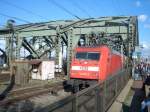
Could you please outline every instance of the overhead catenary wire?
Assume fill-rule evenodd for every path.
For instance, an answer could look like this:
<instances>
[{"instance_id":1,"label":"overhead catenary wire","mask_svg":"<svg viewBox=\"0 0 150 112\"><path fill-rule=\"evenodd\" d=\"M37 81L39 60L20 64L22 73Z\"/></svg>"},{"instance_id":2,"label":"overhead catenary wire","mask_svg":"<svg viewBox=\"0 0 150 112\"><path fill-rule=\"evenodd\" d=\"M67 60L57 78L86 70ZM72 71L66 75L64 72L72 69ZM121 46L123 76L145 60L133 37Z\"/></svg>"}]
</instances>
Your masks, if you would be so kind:
<instances>
[{"instance_id":1,"label":"overhead catenary wire","mask_svg":"<svg viewBox=\"0 0 150 112\"><path fill-rule=\"evenodd\" d=\"M53 0L47 0L62 10L71 15L80 20L82 19L75 14L71 12L67 9L55 1Z\"/></svg>"},{"instance_id":2,"label":"overhead catenary wire","mask_svg":"<svg viewBox=\"0 0 150 112\"><path fill-rule=\"evenodd\" d=\"M23 19L16 17L8 15L1 13L0 14L0 15L5 17L13 19L24 22L30 24L31 22L24 19Z\"/></svg>"},{"instance_id":3,"label":"overhead catenary wire","mask_svg":"<svg viewBox=\"0 0 150 112\"><path fill-rule=\"evenodd\" d=\"M75 1L71 0L70 0L70 4L71 2L73 6L75 6L81 11L85 14L90 18L91 18L91 15L83 8L77 3Z\"/></svg>"},{"instance_id":4,"label":"overhead catenary wire","mask_svg":"<svg viewBox=\"0 0 150 112\"><path fill-rule=\"evenodd\" d=\"M34 12L24 8L17 5L4 0L0 0L0 2L1 2L8 5L12 6L25 12L31 14L40 18L43 19L47 20L46 17L44 17Z\"/></svg>"}]
</instances>

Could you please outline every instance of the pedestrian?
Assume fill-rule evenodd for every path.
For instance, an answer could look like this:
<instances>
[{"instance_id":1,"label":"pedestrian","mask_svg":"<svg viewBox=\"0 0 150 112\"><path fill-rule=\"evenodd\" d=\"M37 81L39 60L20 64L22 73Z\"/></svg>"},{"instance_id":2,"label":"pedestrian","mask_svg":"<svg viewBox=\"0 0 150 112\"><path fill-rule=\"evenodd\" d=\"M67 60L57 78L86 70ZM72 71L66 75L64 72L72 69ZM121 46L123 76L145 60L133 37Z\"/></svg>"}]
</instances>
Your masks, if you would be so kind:
<instances>
[{"instance_id":1,"label":"pedestrian","mask_svg":"<svg viewBox=\"0 0 150 112\"><path fill-rule=\"evenodd\" d=\"M150 72L150 63L148 63L148 65L147 70L149 74Z\"/></svg>"},{"instance_id":2,"label":"pedestrian","mask_svg":"<svg viewBox=\"0 0 150 112\"><path fill-rule=\"evenodd\" d=\"M141 112L147 112L148 111L147 107L150 106L150 98L147 98L149 99L144 99L146 100L142 101L141 106Z\"/></svg>"},{"instance_id":3,"label":"pedestrian","mask_svg":"<svg viewBox=\"0 0 150 112\"><path fill-rule=\"evenodd\" d=\"M144 76L143 71L144 64L142 63L140 64L138 64L138 69L140 77L141 75L142 80L144 80L144 78L143 74Z\"/></svg>"},{"instance_id":4,"label":"pedestrian","mask_svg":"<svg viewBox=\"0 0 150 112\"><path fill-rule=\"evenodd\" d=\"M139 78L139 68L137 64L134 69L134 80L138 80Z\"/></svg>"}]
</instances>

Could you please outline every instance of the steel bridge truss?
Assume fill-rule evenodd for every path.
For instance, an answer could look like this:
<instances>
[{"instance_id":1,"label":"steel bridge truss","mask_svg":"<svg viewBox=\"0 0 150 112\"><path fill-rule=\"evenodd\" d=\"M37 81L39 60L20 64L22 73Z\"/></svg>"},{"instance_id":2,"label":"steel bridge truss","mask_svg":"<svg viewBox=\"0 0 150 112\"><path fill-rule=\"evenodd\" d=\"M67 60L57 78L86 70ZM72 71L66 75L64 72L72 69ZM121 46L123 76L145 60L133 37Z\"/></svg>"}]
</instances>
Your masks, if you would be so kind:
<instances>
[{"instance_id":1,"label":"steel bridge truss","mask_svg":"<svg viewBox=\"0 0 150 112\"><path fill-rule=\"evenodd\" d=\"M7 64L9 65L12 60L17 59L23 58L26 59L48 59L54 57L55 57L55 61L56 65L61 65L63 60L62 57L65 56L67 61L67 65L68 71L69 71L71 59L73 54L73 49L77 46L85 46L83 45L93 46L102 44L106 44L110 46L111 48L119 51L123 53L128 56L132 56L131 55L135 48L135 46L139 44L138 31L138 26L137 17L135 16L120 16L116 17L111 17L91 18L79 20L66 20L54 21L39 23L27 24L15 26L11 25L11 27L8 26L7 28L0 29L0 38L5 40L6 41L6 45L5 50L7 57ZM24 49L24 54L23 52Z\"/></svg>"}]
</instances>

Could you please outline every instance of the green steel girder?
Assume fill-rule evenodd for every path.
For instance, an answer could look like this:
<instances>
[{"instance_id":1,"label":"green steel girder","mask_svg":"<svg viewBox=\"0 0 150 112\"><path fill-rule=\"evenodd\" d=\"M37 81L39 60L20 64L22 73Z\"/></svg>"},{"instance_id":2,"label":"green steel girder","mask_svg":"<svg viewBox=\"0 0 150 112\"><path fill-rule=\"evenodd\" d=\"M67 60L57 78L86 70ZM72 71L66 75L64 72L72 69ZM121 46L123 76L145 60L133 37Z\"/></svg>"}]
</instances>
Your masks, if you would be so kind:
<instances>
[{"instance_id":1,"label":"green steel girder","mask_svg":"<svg viewBox=\"0 0 150 112\"><path fill-rule=\"evenodd\" d=\"M69 79L69 74L71 61L72 55L73 51L72 53L73 49L73 42L72 44L73 40L72 40L74 35L73 34L73 29L71 28L69 33L68 36L69 34L68 39L67 53L67 75Z\"/></svg>"},{"instance_id":2,"label":"green steel girder","mask_svg":"<svg viewBox=\"0 0 150 112\"><path fill-rule=\"evenodd\" d=\"M39 58L40 56L39 55L34 49L27 41L28 40L24 39L23 40L22 44L24 48L25 48L31 53L33 57L35 57Z\"/></svg>"},{"instance_id":3,"label":"green steel girder","mask_svg":"<svg viewBox=\"0 0 150 112\"><path fill-rule=\"evenodd\" d=\"M67 59L68 65L69 67L72 55L72 51L78 44L78 40L80 39L81 35L85 35L87 44L90 41L89 36L92 32L96 33L97 35L102 33L104 32L106 37L116 38L117 35L120 35L122 37L123 41L124 42L119 45L123 45L125 50L126 54L131 54L134 49L135 46L139 44L138 30L138 26L137 17L135 16L119 16L115 17L111 17L91 18L85 19L77 21L78 20L58 21L54 21L39 23L28 24L15 26L13 30L8 28L0 29L0 38L6 38L7 45L10 45L10 38L14 30L13 38L15 39L16 38L17 47L15 48L16 50L16 57L19 57L19 52L22 44L19 43L24 43L22 40L25 38L33 38L29 40L32 40L35 36L35 43L32 44L28 41L27 41L29 45L25 45L29 50L30 48L30 53L35 57L41 58L40 57L44 54L51 51L55 50L56 52L56 64L60 63L59 60L60 55L59 54L61 51L61 43L64 43L67 47ZM36 49L35 48L36 42L41 40L40 39L46 43L42 46L42 43L38 43L43 47ZM106 39L104 39L104 41L106 40L108 44L109 44L113 47L119 49L119 48L115 46L115 44L110 42ZM9 51L10 47L5 49ZM109 39L112 40L114 39ZM103 40L98 40L101 41Z\"/></svg>"}]
</instances>

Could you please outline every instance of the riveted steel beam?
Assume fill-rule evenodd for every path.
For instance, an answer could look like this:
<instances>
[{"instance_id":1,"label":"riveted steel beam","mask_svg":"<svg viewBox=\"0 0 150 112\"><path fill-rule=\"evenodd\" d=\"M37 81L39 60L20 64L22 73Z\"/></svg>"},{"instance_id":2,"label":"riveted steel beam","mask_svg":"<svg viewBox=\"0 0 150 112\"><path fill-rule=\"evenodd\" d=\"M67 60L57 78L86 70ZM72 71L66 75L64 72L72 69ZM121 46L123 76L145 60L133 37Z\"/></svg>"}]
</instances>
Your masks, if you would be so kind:
<instances>
[{"instance_id":1,"label":"riveted steel beam","mask_svg":"<svg viewBox=\"0 0 150 112\"><path fill-rule=\"evenodd\" d=\"M36 23L22 25L14 26L13 30L10 28L6 28L0 29L0 38L4 38L6 39L6 43L8 47L6 47L6 54L10 55L9 51L11 50L11 42L16 43L16 58L20 57L19 53L21 46L25 46L34 57L40 58L45 54L51 51L55 51L56 53L56 63L59 64L61 55L60 54L62 47L62 43L67 46L67 54L68 72L69 74L69 66L71 61L73 49L78 45L78 42L83 35L85 38L86 43L90 43L89 35L93 32L98 36L98 41L95 43L102 43L106 41L113 48L120 50L120 46L116 46L115 42L109 42L108 40L116 41L118 36L121 36L123 43L119 43L119 41L117 44L123 45L124 52L129 56L134 48L135 46L139 44L138 29L138 21L136 16L119 16L113 17L109 16L111 17L91 18L79 20L70 20L52 21L48 22ZM98 35L104 33L106 38L102 39ZM21 41L25 38L29 41L26 41L29 45L28 45ZM13 40L12 42L11 37L13 33ZM33 43L29 40L34 41ZM38 49L36 48L37 46L38 44ZM14 46L13 48L12 52L14 50ZM109 39L107 38L110 37Z\"/></svg>"}]
</instances>

